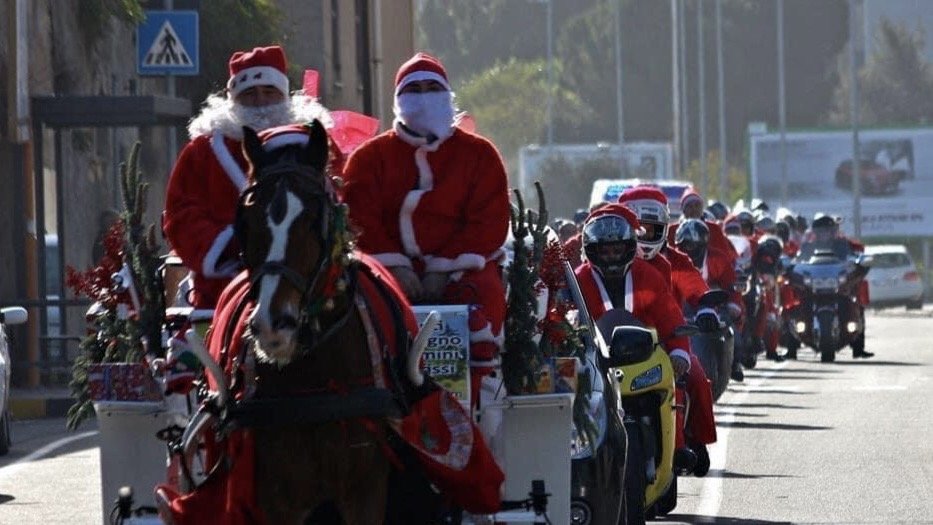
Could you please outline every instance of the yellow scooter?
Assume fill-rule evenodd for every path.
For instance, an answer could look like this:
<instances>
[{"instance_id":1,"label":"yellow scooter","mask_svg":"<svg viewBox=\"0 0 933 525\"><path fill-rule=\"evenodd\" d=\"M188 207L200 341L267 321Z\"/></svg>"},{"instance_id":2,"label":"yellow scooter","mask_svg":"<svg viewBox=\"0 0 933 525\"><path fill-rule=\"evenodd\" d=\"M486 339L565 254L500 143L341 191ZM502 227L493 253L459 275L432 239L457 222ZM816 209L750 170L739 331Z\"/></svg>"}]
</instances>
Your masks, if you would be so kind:
<instances>
[{"instance_id":1,"label":"yellow scooter","mask_svg":"<svg viewBox=\"0 0 933 525\"><path fill-rule=\"evenodd\" d=\"M656 330L646 328L630 313L621 309L613 309L605 313L596 324L610 354L603 357L601 366L619 381L623 419L628 439L625 481L625 511L628 525L645 523L646 517L669 514L675 507L677 502L677 477L674 467L674 456L678 419L676 410L687 408L678 399L673 368L670 358L659 343ZM685 332L690 328L684 327L678 332Z\"/></svg>"}]
</instances>

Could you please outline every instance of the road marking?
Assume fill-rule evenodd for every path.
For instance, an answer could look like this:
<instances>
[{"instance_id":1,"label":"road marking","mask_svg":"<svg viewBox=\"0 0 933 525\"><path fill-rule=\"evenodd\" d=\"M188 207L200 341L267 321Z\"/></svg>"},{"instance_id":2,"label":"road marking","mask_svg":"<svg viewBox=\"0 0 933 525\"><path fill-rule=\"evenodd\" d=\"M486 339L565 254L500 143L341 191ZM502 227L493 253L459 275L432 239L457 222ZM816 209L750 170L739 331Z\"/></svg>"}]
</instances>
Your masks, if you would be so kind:
<instances>
[{"instance_id":1,"label":"road marking","mask_svg":"<svg viewBox=\"0 0 933 525\"><path fill-rule=\"evenodd\" d=\"M730 404L735 405L730 407L721 407L722 411L716 416L717 422L735 422L735 414L741 410L741 404L747 396L768 379L777 373L786 366L788 362L784 362L769 370L761 370L761 375L752 381L736 384L746 387L741 389L733 389L734 395L729 398ZM700 495L700 504L697 510L697 515L707 517L718 517L723 495L722 489L723 481L722 476L704 477ZM729 434L731 429L727 426L721 427L717 425L717 442L709 446L710 462L710 470L725 470ZM782 384L781 388L785 389Z\"/></svg>"},{"instance_id":2,"label":"road marking","mask_svg":"<svg viewBox=\"0 0 933 525\"><path fill-rule=\"evenodd\" d=\"M90 431L60 439L48 444L13 462L3 467L0 467L0 479L6 478L24 468L27 463L40 459L44 457L57 449L76 441L96 435L98 431Z\"/></svg>"}]
</instances>

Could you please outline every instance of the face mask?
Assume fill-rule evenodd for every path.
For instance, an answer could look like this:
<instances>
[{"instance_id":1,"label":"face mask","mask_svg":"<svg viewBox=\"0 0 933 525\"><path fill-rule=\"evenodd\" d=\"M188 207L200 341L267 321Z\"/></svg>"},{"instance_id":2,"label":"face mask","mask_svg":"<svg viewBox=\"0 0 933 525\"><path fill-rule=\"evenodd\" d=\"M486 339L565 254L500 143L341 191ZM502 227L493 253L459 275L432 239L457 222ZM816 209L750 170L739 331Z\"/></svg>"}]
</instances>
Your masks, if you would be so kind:
<instances>
[{"instance_id":1,"label":"face mask","mask_svg":"<svg viewBox=\"0 0 933 525\"><path fill-rule=\"evenodd\" d=\"M290 102L286 101L279 104L259 107L249 107L238 104L233 104L231 111L233 115L241 125L250 127L257 132L274 127L288 124L291 120Z\"/></svg>"},{"instance_id":2,"label":"face mask","mask_svg":"<svg viewBox=\"0 0 933 525\"><path fill-rule=\"evenodd\" d=\"M452 92L447 91L416 93L405 93L397 96L394 111L395 115L402 123L413 131L425 137L432 135L439 139L444 139L452 135L455 111Z\"/></svg>"}]
</instances>

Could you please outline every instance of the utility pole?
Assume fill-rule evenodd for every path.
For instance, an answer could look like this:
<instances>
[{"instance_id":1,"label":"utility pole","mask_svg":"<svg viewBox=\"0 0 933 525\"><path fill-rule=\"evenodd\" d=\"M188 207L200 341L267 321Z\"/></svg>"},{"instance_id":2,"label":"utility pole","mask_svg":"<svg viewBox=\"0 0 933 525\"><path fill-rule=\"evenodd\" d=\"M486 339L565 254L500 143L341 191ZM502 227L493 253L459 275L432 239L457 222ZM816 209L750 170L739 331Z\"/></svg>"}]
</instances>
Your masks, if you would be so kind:
<instances>
[{"instance_id":1,"label":"utility pole","mask_svg":"<svg viewBox=\"0 0 933 525\"><path fill-rule=\"evenodd\" d=\"M616 93L617 111L617 124L618 142L621 148L625 140L623 112L623 73L622 58L621 35L621 0L614 0L614 42L616 73L617 89Z\"/></svg>"},{"instance_id":2,"label":"utility pole","mask_svg":"<svg viewBox=\"0 0 933 525\"><path fill-rule=\"evenodd\" d=\"M718 121L720 160L720 173L719 186L720 201L725 203L728 195L728 171L725 120L724 95L724 73L722 31L721 0L715 0L716 35L718 110Z\"/></svg>"},{"instance_id":3,"label":"utility pole","mask_svg":"<svg viewBox=\"0 0 933 525\"><path fill-rule=\"evenodd\" d=\"M682 172L681 166L682 152L681 148L680 85L679 73L680 69L679 64L679 41L678 6L679 0L670 0L671 20L671 37L672 59L671 65L672 75L672 131L673 153L674 157L672 165L677 172L676 176L679 178Z\"/></svg>"},{"instance_id":4,"label":"utility pole","mask_svg":"<svg viewBox=\"0 0 933 525\"><path fill-rule=\"evenodd\" d=\"M785 84L784 38L784 0L777 0L777 42L778 64L778 101L779 111L780 151L781 181L781 206L788 206L788 191L786 141L786 117Z\"/></svg>"},{"instance_id":5,"label":"utility pole","mask_svg":"<svg viewBox=\"0 0 933 525\"><path fill-rule=\"evenodd\" d=\"M861 159L859 136L859 89L858 72L860 65L856 36L859 32L859 25L857 13L860 2L849 0L849 18L850 22L849 33L850 75L850 116L852 131L852 177L854 234L856 238L861 237Z\"/></svg>"},{"instance_id":6,"label":"utility pole","mask_svg":"<svg viewBox=\"0 0 933 525\"><path fill-rule=\"evenodd\" d=\"M686 60L686 43L685 0L678 0L678 34L680 81L681 82L680 91L682 104L681 109L682 128L681 126L682 139L681 143L683 152L682 161L682 168L685 172L689 166L690 161L689 118L689 109Z\"/></svg>"},{"instance_id":7,"label":"utility pole","mask_svg":"<svg viewBox=\"0 0 933 525\"><path fill-rule=\"evenodd\" d=\"M549 147L553 145L553 98L554 94L553 73L553 39L552 35L553 29L553 17L552 10L553 0L546 0L546 33L547 61L547 93L546 108L547 130L547 142Z\"/></svg>"},{"instance_id":8,"label":"utility pole","mask_svg":"<svg viewBox=\"0 0 933 525\"><path fill-rule=\"evenodd\" d=\"M703 0L697 0L697 45L698 67L698 115L699 125L698 129L699 137L699 166L701 178L701 188L704 198L708 196L709 186L707 167L706 122L705 77L705 72L704 21Z\"/></svg>"}]
</instances>

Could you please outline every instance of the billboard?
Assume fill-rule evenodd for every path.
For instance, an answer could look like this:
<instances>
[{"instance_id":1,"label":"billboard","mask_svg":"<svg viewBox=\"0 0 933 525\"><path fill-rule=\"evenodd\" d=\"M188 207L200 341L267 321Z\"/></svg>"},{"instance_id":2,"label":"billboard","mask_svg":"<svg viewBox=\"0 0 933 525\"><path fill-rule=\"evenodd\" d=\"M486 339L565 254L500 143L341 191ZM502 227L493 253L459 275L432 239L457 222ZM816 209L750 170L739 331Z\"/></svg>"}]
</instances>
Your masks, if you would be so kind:
<instances>
[{"instance_id":1,"label":"billboard","mask_svg":"<svg viewBox=\"0 0 933 525\"><path fill-rule=\"evenodd\" d=\"M933 128L873 129L860 131L861 236L933 236ZM854 197L853 188L852 131L808 131L785 133L786 181L782 180L780 135L776 133L749 133L750 184L752 195L774 204L781 202L783 184L787 187L788 207L809 217L819 211L844 216L843 229L852 234Z\"/></svg>"},{"instance_id":2,"label":"billboard","mask_svg":"<svg viewBox=\"0 0 933 525\"><path fill-rule=\"evenodd\" d=\"M519 154L520 169L518 187L530 201L535 201L533 186L534 181L541 182L545 190L548 207L553 217L573 215L575 209L587 207L593 182L599 179L639 178L648 181L673 179L673 155L670 143L654 143L638 142L621 145L604 143L592 144L529 145L521 148Z\"/></svg>"}]
</instances>

